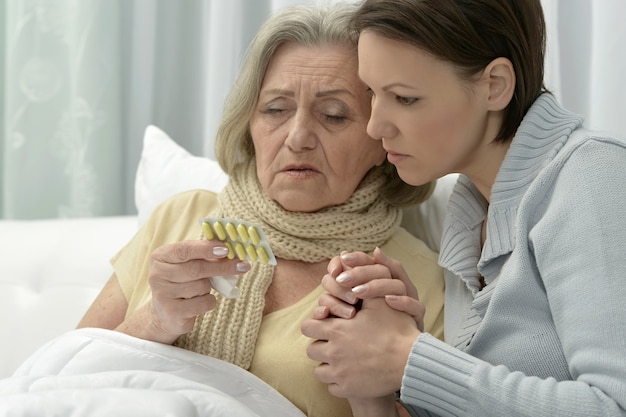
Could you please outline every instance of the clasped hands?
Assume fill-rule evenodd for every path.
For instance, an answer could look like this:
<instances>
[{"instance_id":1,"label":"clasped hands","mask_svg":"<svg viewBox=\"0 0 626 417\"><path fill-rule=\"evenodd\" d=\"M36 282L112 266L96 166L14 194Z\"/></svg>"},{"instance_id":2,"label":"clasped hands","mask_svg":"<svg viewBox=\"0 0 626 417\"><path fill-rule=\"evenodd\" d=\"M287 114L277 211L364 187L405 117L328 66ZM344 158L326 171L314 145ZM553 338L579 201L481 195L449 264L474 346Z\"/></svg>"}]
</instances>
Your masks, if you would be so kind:
<instances>
[{"instance_id":1,"label":"clasped hands","mask_svg":"<svg viewBox=\"0 0 626 417\"><path fill-rule=\"evenodd\" d=\"M419 301L417 292L400 263L386 256L377 248L371 256L361 252L345 253L331 260L328 267L328 274L323 277L322 284L327 292L319 298L319 305L314 312L313 317L303 322L301 329L304 335L314 339L307 350L308 357L320 363L315 370L315 377L327 384L331 394L348 399L353 407L372 401L389 405L394 393L400 388L405 365L413 344L423 330L424 304ZM354 306L360 298L362 304L359 310Z\"/></svg>"}]
</instances>

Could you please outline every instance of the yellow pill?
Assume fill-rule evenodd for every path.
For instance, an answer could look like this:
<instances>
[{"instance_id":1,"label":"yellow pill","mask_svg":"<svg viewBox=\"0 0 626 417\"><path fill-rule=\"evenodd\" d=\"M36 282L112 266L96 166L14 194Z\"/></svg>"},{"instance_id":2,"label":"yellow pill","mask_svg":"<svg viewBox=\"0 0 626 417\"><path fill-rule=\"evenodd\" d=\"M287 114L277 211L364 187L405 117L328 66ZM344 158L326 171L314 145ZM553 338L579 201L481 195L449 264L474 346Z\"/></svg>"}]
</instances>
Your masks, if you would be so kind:
<instances>
[{"instance_id":1,"label":"yellow pill","mask_svg":"<svg viewBox=\"0 0 626 417\"><path fill-rule=\"evenodd\" d=\"M239 242L237 242L234 247L236 253L240 260L245 260L246 258L246 252L244 246Z\"/></svg>"},{"instance_id":2,"label":"yellow pill","mask_svg":"<svg viewBox=\"0 0 626 417\"><path fill-rule=\"evenodd\" d=\"M227 233L229 237L232 241L236 241L238 237L236 228L235 228L234 224L230 223L227 223L225 227Z\"/></svg>"},{"instance_id":3,"label":"yellow pill","mask_svg":"<svg viewBox=\"0 0 626 417\"><path fill-rule=\"evenodd\" d=\"M239 236L244 243L248 241L249 240L249 236L247 232L246 226L243 224L239 224L237 227L237 229Z\"/></svg>"},{"instance_id":4,"label":"yellow pill","mask_svg":"<svg viewBox=\"0 0 626 417\"><path fill-rule=\"evenodd\" d=\"M207 240L212 240L214 239L214 235L209 223L207 222L203 222L202 225L202 230L204 235Z\"/></svg>"},{"instance_id":5,"label":"yellow pill","mask_svg":"<svg viewBox=\"0 0 626 417\"><path fill-rule=\"evenodd\" d=\"M226 232L222 224L216 221L216 222L213 223L213 228L218 237L219 240L223 240L222 241L226 239Z\"/></svg>"},{"instance_id":6,"label":"yellow pill","mask_svg":"<svg viewBox=\"0 0 626 417\"><path fill-rule=\"evenodd\" d=\"M250 238L255 245L257 245L260 243L261 239L261 238L257 230L254 226L250 226L248 229L248 231Z\"/></svg>"},{"instance_id":7,"label":"yellow pill","mask_svg":"<svg viewBox=\"0 0 626 417\"><path fill-rule=\"evenodd\" d=\"M269 261L269 257L264 247L258 247L256 250L257 253L260 259L263 264L267 264Z\"/></svg>"},{"instance_id":8,"label":"yellow pill","mask_svg":"<svg viewBox=\"0 0 626 417\"><path fill-rule=\"evenodd\" d=\"M257 260L258 256L254 246L252 245L247 245L245 249L251 261L254 262Z\"/></svg>"},{"instance_id":9,"label":"yellow pill","mask_svg":"<svg viewBox=\"0 0 626 417\"><path fill-rule=\"evenodd\" d=\"M231 260L234 259L235 255L233 248L231 244L231 243L226 241L225 244L225 245L228 249L228 253L227 258Z\"/></svg>"}]
</instances>

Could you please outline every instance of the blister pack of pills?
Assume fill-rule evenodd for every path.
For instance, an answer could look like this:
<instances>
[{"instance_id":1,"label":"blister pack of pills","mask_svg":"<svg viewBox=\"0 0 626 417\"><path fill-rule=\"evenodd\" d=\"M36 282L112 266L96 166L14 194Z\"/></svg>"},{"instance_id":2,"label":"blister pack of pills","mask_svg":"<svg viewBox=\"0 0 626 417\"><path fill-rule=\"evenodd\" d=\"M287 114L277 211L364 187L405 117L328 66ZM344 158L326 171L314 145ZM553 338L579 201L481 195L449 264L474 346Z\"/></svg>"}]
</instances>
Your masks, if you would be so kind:
<instances>
[{"instance_id":1,"label":"blister pack of pills","mask_svg":"<svg viewBox=\"0 0 626 417\"><path fill-rule=\"evenodd\" d=\"M268 241L261 226L247 221L238 220L226 218L205 218L201 220L203 234L206 239L223 241L225 245L229 250L228 258L233 259L236 257L241 260L247 260L251 262L258 262L265 264L276 265L276 259L271 249Z\"/></svg>"},{"instance_id":2,"label":"blister pack of pills","mask_svg":"<svg viewBox=\"0 0 626 417\"><path fill-rule=\"evenodd\" d=\"M261 226L250 222L226 218L201 218L202 235L208 240L222 240L229 251L227 258L232 259L236 258L252 262L258 262L271 265L276 265L276 259ZM240 292L236 285L239 276L215 276L210 278L214 289L223 295L227 298L239 298Z\"/></svg>"}]
</instances>

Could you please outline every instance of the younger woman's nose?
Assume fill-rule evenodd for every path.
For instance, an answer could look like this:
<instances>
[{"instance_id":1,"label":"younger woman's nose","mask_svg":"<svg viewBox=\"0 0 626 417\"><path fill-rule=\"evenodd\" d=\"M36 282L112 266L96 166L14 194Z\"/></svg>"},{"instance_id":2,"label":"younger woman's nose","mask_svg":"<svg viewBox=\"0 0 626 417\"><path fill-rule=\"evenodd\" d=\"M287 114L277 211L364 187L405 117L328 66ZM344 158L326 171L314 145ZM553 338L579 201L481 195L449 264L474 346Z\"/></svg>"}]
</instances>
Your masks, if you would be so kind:
<instances>
[{"instance_id":1,"label":"younger woman's nose","mask_svg":"<svg viewBox=\"0 0 626 417\"><path fill-rule=\"evenodd\" d=\"M377 140L384 138L389 138L394 137L397 133L397 128L385 117L384 112L373 104L366 130L369 136Z\"/></svg>"}]
</instances>

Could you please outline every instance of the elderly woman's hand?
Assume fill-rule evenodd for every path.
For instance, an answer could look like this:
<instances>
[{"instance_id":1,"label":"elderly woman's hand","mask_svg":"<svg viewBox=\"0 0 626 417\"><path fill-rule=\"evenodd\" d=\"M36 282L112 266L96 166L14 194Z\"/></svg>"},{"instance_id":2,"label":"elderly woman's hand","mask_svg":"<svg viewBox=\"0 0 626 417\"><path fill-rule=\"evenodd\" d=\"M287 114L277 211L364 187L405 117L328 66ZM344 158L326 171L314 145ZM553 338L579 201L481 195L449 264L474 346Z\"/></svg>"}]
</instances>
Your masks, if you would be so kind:
<instances>
[{"instance_id":1,"label":"elderly woman's hand","mask_svg":"<svg viewBox=\"0 0 626 417\"><path fill-rule=\"evenodd\" d=\"M328 272L322 279L322 285L327 292L318 299L319 306L314 312L313 319L323 319L330 316L352 318L358 309L354 306L361 300L384 297L388 305L395 309L406 313L414 317L420 331L424 329L423 317L425 312L424 304L419 301L417 291L399 262L386 256L378 247L371 256L361 252L343 253L329 261Z\"/></svg>"},{"instance_id":2,"label":"elderly woman's hand","mask_svg":"<svg viewBox=\"0 0 626 417\"><path fill-rule=\"evenodd\" d=\"M231 260L225 259L228 251L221 241L196 240L196 241L183 241L163 246L157 249L151 254L150 269L148 278L152 293L152 299L144 308L144 314L148 314L148 331L151 335L150 339L166 343L173 343L179 336L192 330L196 317L214 308L216 304L216 297L210 293L212 286L209 277L243 274L251 268L248 262L242 262L237 259Z\"/></svg>"}]
</instances>

